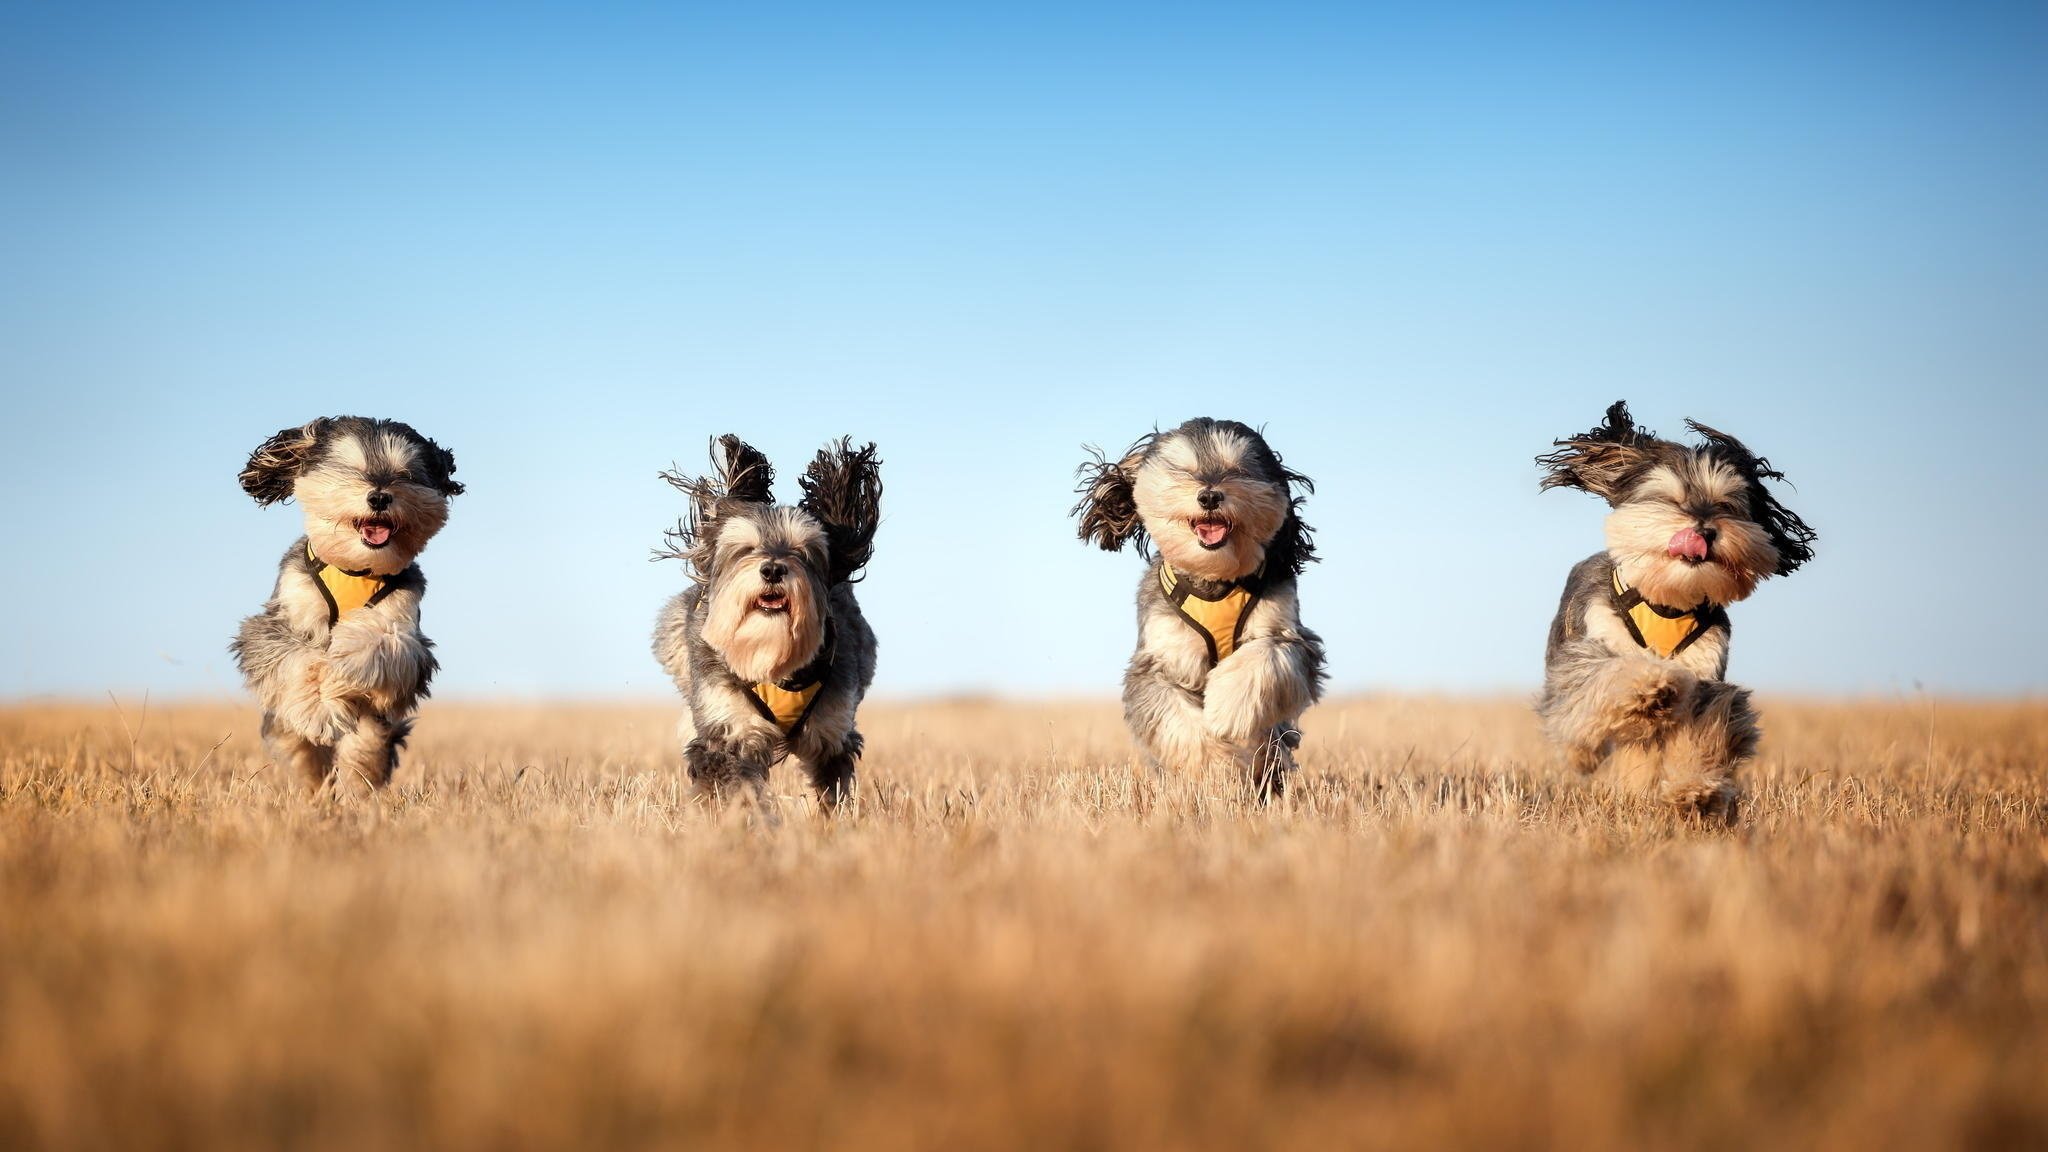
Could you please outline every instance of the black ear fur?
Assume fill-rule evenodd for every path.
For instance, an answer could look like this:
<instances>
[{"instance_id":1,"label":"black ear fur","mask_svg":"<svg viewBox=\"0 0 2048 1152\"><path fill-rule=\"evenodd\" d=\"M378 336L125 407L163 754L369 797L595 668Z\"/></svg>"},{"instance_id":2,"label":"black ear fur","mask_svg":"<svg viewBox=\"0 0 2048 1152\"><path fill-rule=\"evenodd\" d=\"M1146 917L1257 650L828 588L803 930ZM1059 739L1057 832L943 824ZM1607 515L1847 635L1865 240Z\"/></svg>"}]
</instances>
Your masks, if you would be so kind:
<instances>
[{"instance_id":1,"label":"black ear fur","mask_svg":"<svg viewBox=\"0 0 2048 1152\"><path fill-rule=\"evenodd\" d=\"M316 445L328 421L324 417L300 426L281 430L262 443L252 452L239 476L240 486L261 506L268 506L292 497L295 479Z\"/></svg>"},{"instance_id":2,"label":"black ear fur","mask_svg":"<svg viewBox=\"0 0 2048 1152\"><path fill-rule=\"evenodd\" d=\"M456 468L455 458L451 452L430 439L426 443L439 473L439 489L444 496L460 495L466 491L466 485L452 478Z\"/></svg>"},{"instance_id":3,"label":"black ear fur","mask_svg":"<svg viewBox=\"0 0 2048 1152\"><path fill-rule=\"evenodd\" d=\"M1767 459L1756 455L1737 439L1693 420L1687 420L1688 427L1705 440L1716 456L1741 473L1746 480L1750 504L1750 518L1767 532L1780 559L1773 575L1788 575L1813 558L1813 544L1818 534L1797 515L1780 503L1764 484L1765 480L1785 480L1784 474L1772 468Z\"/></svg>"},{"instance_id":4,"label":"black ear fur","mask_svg":"<svg viewBox=\"0 0 2048 1152\"><path fill-rule=\"evenodd\" d=\"M1543 490L1559 487L1577 488L1598 495L1614 506L1622 502L1637 480L1655 463L1656 434L1634 424L1625 400L1618 400L1606 410L1604 422L1587 432L1553 442L1559 450L1536 457L1538 465L1548 470L1540 485Z\"/></svg>"},{"instance_id":5,"label":"black ear fur","mask_svg":"<svg viewBox=\"0 0 2048 1152\"><path fill-rule=\"evenodd\" d=\"M442 496L449 497L462 494L466 489L463 484L451 478L456 468L454 455L408 424L395 421L382 422L411 440L418 448L427 471L427 479Z\"/></svg>"},{"instance_id":6,"label":"black ear fur","mask_svg":"<svg viewBox=\"0 0 2048 1152\"><path fill-rule=\"evenodd\" d=\"M876 446L871 442L858 450L851 448L850 437L844 437L820 450L798 482L803 494L798 506L825 526L830 554L829 585L856 580L871 558L873 537L878 529L882 488Z\"/></svg>"},{"instance_id":7,"label":"black ear fur","mask_svg":"<svg viewBox=\"0 0 2048 1152\"><path fill-rule=\"evenodd\" d=\"M719 437L714 445L713 456L724 498L751 503L772 504L773 466L764 454L741 440L735 435L729 433Z\"/></svg>"},{"instance_id":8,"label":"black ear fur","mask_svg":"<svg viewBox=\"0 0 2048 1152\"><path fill-rule=\"evenodd\" d=\"M716 438L709 449L714 475L689 477L673 467L657 475L690 498L689 511L674 527L663 532L666 547L655 550L653 559L684 559L702 580L711 578L713 552L721 504L728 501L759 504L772 504L773 466L766 456L731 433Z\"/></svg>"},{"instance_id":9,"label":"black ear fur","mask_svg":"<svg viewBox=\"0 0 2048 1152\"><path fill-rule=\"evenodd\" d=\"M1314 490L1313 480L1280 464L1279 454L1274 451L1273 456L1290 491L1289 511L1282 525L1267 545L1264 572L1275 575L1283 570L1298 578L1309 563L1318 562L1320 558L1314 552L1312 527L1300 518L1299 510Z\"/></svg>"},{"instance_id":10,"label":"black ear fur","mask_svg":"<svg viewBox=\"0 0 2048 1152\"><path fill-rule=\"evenodd\" d=\"M1084 446L1094 458L1078 467L1076 474L1081 480L1076 489L1080 499L1069 512L1080 519L1078 537L1112 553L1135 540L1141 553L1147 550L1148 541L1135 501L1133 488L1136 470L1160 434L1156 430L1140 438L1115 461L1109 461L1099 448Z\"/></svg>"}]
</instances>

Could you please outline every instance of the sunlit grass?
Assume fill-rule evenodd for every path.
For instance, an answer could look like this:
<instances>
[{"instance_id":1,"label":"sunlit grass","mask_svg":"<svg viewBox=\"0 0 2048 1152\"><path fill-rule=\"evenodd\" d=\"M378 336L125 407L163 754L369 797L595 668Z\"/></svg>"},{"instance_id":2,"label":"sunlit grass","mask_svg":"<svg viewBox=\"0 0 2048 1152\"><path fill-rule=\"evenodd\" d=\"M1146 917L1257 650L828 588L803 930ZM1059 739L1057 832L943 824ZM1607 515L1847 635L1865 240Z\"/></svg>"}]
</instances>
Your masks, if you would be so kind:
<instances>
[{"instance_id":1,"label":"sunlit grass","mask_svg":"<svg viewBox=\"0 0 2048 1152\"><path fill-rule=\"evenodd\" d=\"M1766 703L1767 740L1741 823L1714 831L1550 770L1520 703L1372 698L1311 712L1302 777L1284 804L1252 806L1229 782L1165 779L1134 765L1113 705L872 705L861 794L849 813L825 819L780 775L779 825L692 802L675 761L672 707L431 705L395 788L370 803L317 802L263 761L246 707L39 707L0 711L0 1146L275 1148L471 1147L1248 1148L1511 1142L1582 1147L1923 1147L2048 1141L2048 706Z\"/></svg>"}]
</instances>

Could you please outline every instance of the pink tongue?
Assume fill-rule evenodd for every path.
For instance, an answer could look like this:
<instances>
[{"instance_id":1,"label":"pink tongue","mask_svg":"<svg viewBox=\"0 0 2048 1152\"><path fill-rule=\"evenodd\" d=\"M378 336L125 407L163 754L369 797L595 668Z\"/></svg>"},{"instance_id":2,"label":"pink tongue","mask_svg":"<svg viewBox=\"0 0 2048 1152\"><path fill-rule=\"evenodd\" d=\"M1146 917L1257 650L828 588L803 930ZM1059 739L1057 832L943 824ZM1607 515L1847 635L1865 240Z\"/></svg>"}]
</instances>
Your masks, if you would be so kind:
<instances>
[{"instance_id":1,"label":"pink tongue","mask_svg":"<svg viewBox=\"0 0 2048 1152\"><path fill-rule=\"evenodd\" d=\"M1695 529L1689 527L1680 530L1672 537L1667 547L1667 553L1671 556L1703 561L1709 557L1709 548L1707 540Z\"/></svg>"},{"instance_id":2,"label":"pink tongue","mask_svg":"<svg viewBox=\"0 0 2048 1152\"><path fill-rule=\"evenodd\" d=\"M379 546L387 543L390 536L390 527L383 525L368 525L361 528L361 536L365 543L375 546Z\"/></svg>"},{"instance_id":3,"label":"pink tongue","mask_svg":"<svg viewBox=\"0 0 2048 1152\"><path fill-rule=\"evenodd\" d=\"M1206 522L1196 524L1195 529L1199 539L1206 545L1215 545L1224 539L1228 532L1228 525L1222 523Z\"/></svg>"}]
</instances>

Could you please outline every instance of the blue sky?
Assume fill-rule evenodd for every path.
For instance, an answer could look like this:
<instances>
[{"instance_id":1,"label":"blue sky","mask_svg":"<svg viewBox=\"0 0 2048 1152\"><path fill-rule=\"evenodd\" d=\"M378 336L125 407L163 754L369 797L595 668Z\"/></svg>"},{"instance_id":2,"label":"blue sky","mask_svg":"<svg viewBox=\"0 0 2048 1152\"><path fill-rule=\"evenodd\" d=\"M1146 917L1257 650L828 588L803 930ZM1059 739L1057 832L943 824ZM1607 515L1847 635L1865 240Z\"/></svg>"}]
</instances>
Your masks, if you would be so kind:
<instances>
[{"instance_id":1,"label":"blue sky","mask_svg":"<svg viewBox=\"0 0 2048 1152\"><path fill-rule=\"evenodd\" d=\"M0 377L8 419L0 476L6 615L0 696L236 693L224 642L267 593L275 557L298 531L296 507L256 510L233 483L246 452L275 429L339 411L405 418L454 449L470 491L422 562L433 585L424 612L451 695L654 694L667 688L645 648L652 615L683 574L646 558L681 505L655 472L701 462L710 435L737 430L794 470L827 437L875 438L886 462L886 520L863 599L882 639L881 692L1113 693L1130 644L1138 559L1084 550L1065 515L1080 451L1201 413L1255 422L1319 487L1307 510L1325 559L1303 579L1305 619L1327 637L1339 690L1526 691L1538 682L1543 634L1566 568L1599 545L1601 505L1577 493L1537 494L1531 457L1621 396L1666 433L1690 415L1740 435L1793 477L1787 500L1822 532L1816 561L1735 610L1734 677L1780 691L2016 693L2048 689L2043 430L2048 412L2048 9L2032 6L1309 7L836 7L176 6L0 3Z\"/></svg>"}]
</instances>

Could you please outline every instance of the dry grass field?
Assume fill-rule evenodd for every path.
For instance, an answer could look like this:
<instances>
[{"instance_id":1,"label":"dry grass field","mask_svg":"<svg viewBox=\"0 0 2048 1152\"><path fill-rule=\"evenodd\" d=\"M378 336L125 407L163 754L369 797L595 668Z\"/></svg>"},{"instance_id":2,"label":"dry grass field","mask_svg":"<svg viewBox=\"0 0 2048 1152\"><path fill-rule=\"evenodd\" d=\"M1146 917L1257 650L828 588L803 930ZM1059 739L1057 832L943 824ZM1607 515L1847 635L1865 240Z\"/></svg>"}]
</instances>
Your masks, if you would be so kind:
<instances>
[{"instance_id":1,"label":"dry grass field","mask_svg":"<svg viewBox=\"0 0 2048 1152\"><path fill-rule=\"evenodd\" d=\"M430 705L397 788L369 803L317 802L263 763L248 707L22 707L0 711L0 1147L13 1148L1402 1148L1436 1144L1590 1148L2010 1147L2048 1144L2048 706L1905 701L1851 706L1766 701L1767 743L1739 826L1706 830L1546 769L1530 718L1519 704L1374 698L1312 711L1303 779L1285 804L1259 809L1226 789L1134 770L1112 705L871 705L865 780L857 811L821 819L781 776L783 821L772 827L690 802L671 747L672 707Z\"/></svg>"}]
</instances>

